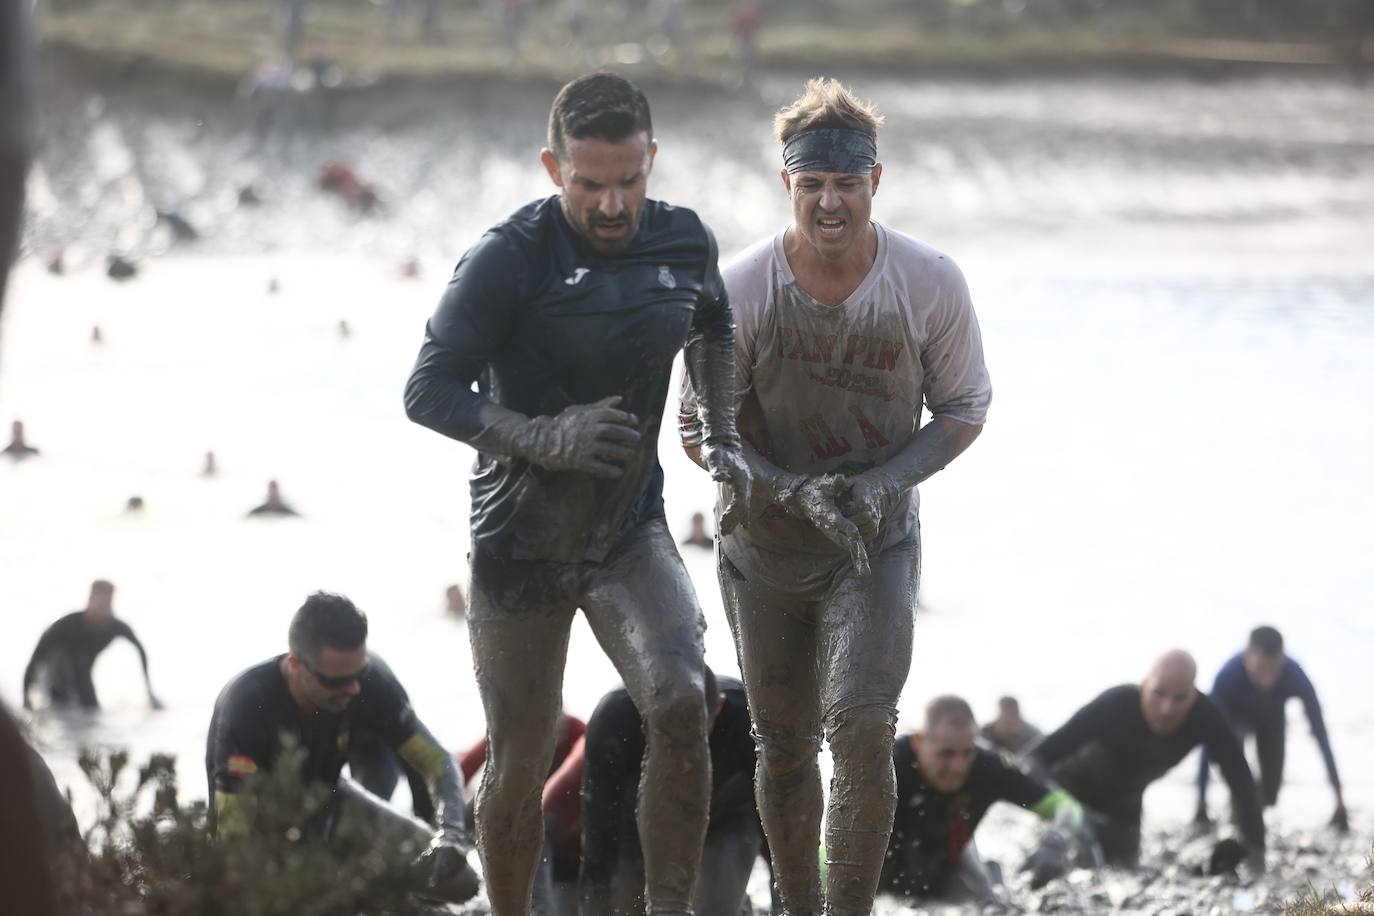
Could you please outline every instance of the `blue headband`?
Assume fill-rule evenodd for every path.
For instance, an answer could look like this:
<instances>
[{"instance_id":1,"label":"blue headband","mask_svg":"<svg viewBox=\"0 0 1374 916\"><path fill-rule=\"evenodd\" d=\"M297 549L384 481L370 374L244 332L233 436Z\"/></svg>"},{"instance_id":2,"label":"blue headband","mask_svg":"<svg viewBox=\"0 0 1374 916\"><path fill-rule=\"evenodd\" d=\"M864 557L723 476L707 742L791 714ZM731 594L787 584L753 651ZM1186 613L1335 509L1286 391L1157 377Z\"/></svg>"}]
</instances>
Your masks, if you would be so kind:
<instances>
[{"instance_id":1,"label":"blue headband","mask_svg":"<svg viewBox=\"0 0 1374 916\"><path fill-rule=\"evenodd\" d=\"M791 175L801 171L860 174L868 174L878 164L875 138L856 130L840 128L820 128L801 132L788 139L783 146L784 169Z\"/></svg>"}]
</instances>

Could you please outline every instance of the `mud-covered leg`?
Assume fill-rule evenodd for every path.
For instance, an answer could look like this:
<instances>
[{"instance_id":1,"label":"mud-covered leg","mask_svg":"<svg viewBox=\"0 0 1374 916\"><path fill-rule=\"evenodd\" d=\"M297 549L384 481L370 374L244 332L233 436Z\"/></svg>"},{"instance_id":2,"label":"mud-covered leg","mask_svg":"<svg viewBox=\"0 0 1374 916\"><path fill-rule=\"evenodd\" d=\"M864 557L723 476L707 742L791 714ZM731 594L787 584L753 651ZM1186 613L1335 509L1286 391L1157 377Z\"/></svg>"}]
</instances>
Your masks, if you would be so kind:
<instances>
[{"instance_id":1,"label":"mud-covered leg","mask_svg":"<svg viewBox=\"0 0 1374 916\"><path fill-rule=\"evenodd\" d=\"M776 889L788 916L811 916L822 911L818 856L823 797L818 761L821 733L816 657L816 628L805 620L806 603L748 582L735 566L721 556L718 571L726 613L730 621L753 724L758 757L756 790L759 812L771 851Z\"/></svg>"},{"instance_id":2,"label":"mud-covered leg","mask_svg":"<svg viewBox=\"0 0 1374 916\"><path fill-rule=\"evenodd\" d=\"M827 878L827 913L833 916L866 916L871 910L895 812L896 786L892 760L898 701L910 669L917 582L919 571L919 547L914 539L888 549L873 564L869 577L849 577L839 583L820 611L823 720L834 763L826 820Z\"/></svg>"},{"instance_id":3,"label":"mud-covered leg","mask_svg":"<svg viewBox=\"0 0 1374 916\"><path fill-rule=\"evenodd\" d=\"M691 913L692 894L701 858L709 805L710 761L707 743L708 724L704 690L703 632L705 624L691 583L662 518L641 525L626 536L592 580L581 604L594 633L621 675L643 720L647 744L639 789L638 822L644 863L647 910L650 916Z\"/></svg>"},{"instance_id":4,"label":"mud-covered leg","mask_svg":"<svg viewBox=\"0 0 1374 916\"><path fill-rule=\"evenodd\" d=\"M532 887L542 845L541 789L554 753L562 683L574 606L554 599L554 583L538 581L537 565L490 561L474 556L470 593L469 628L474 667L486 718L489 749L475 807L477 841L493 916L524 916L529 912Z\"/></svg>"}]
</instances>

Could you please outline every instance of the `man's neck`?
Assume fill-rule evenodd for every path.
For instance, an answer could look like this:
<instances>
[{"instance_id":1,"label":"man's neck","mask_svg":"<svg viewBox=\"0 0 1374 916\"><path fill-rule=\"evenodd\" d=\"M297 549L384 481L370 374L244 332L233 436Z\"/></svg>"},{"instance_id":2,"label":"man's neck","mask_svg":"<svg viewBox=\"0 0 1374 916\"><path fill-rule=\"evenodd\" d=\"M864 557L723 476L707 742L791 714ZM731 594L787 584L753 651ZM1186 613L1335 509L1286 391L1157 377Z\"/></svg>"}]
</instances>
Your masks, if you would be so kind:
<instances>
[{"instance_id":1,"label":"man's neck","mask_svg":"<svg viewBox=\"0 0 1374 916\"><path fill-rule=\"evenodd\" d=\"M848 251L838 258L826 258L793 226L788 228L784 236L784 252L792 272L802 289L820 302L833 305L844 301L853 293L868 275L876 259L878 238L875 226L871 222L866 226L863 238Z\"/></svg>"}]
</instances>

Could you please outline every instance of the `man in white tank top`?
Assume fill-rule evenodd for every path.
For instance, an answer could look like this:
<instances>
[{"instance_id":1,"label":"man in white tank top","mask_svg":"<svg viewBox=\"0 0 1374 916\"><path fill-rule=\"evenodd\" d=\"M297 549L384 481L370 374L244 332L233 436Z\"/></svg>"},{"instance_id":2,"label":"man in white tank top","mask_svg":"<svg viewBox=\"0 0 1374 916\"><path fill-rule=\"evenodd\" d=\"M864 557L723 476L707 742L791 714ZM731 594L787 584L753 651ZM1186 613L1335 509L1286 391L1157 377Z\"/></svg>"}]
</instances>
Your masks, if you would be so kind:
<instances>
[{"instance_id":1,"label":"man in white tank top","mask_svg":"<svg viewBox=\"0 0 1374 916\"><path fill-rule=\"evenodd\" d=\"M812 80L801 98L778 114L774 123L786 163L781 176L795 210L793 224L743 251L723 272L736 320L738 425L756 484L748 521L718 541L719 576L759 744L758 795L782 903L789 915L870 913L894 813L895 783L891 755L900 694L909 672L920 557L916 486L961 454L979 434L992 395L977 322L961 271L946 255L869 217L882 172L875 153L879 116L835 80ZM817 857L822 801L817 755L824 733L836 764L826 819L827 885L823 894ZM693 456L701 437L694 393L684 385L681 419L683 446ZM922 426L923 403L932 417Z\"/></svg>"}]
</instances>

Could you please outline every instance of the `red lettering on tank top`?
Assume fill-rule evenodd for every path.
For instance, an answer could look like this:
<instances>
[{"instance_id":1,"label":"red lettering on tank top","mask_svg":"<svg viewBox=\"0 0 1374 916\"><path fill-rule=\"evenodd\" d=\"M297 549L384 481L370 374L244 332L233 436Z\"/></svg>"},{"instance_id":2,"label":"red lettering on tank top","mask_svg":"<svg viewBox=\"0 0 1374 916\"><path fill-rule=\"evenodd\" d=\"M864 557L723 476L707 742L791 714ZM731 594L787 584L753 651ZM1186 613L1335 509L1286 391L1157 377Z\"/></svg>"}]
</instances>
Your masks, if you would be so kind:
<instances>
[{"instance_id":1,"label":"red lettering on tank top","mask_svg":"<svg viewBox=\"0 0 1374 916\"><path fill-rule=\"evenodd\" d=\"M854 417L862 432L865 441L865 445L869 450L884 447L890 444L890 440L882 434L880 430L868 419L859 405L849 405L848 410Z\"/></svg>"},{"instance_id":2,"label":"red lettering on tank top","mask_svg":"<svg viewBox=\"0 0 1374 916\"><path fill-rule=\"evenodd\" d=\"M852 364L857 354L867 349L869 338L859 335L850 335L847 340L845 353L843 361L844 365L848 365Z\"/></svg>"},{"instance_id":3,"label":"red lettering on tank top","mask_svg":"<svg viewBox=\"0 0 1374 916\"><path fill-rule=\"evenodd\" d=\"M865 368L887 371L895 369L898 361L904 349L904 344L891 342L884 340L874 340L880 345L874 353L875 348L870 346L868 356L864 363Z\"/></svg>"},{"instance_id":4,"label":"red lettering on tank top","mask_svg":"<svg viewBox=\"0 0 1374 916\"><path fill-rule=\"evenodd\" d=\"M830 362L833 357L838 339L837 335L817 334L784 326L780 328L778 343L778 357L812 363Z\"/></svg>"},{"instance_id":5,"label":"red lettering on tank top","mask_svg":"<svg viewBox=\"0 0 1374 916\"><path fill-rule=\"evenodd\" d=\"M815 455L822 460L828 460L840 457L852 451L852 446L843 437L837 437L820 414L816 413L800 421L801 428L811 444Z\"/></svg>"}]
</instances>

